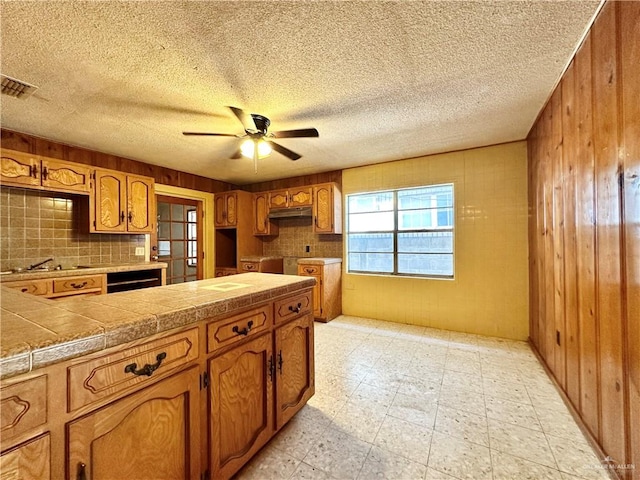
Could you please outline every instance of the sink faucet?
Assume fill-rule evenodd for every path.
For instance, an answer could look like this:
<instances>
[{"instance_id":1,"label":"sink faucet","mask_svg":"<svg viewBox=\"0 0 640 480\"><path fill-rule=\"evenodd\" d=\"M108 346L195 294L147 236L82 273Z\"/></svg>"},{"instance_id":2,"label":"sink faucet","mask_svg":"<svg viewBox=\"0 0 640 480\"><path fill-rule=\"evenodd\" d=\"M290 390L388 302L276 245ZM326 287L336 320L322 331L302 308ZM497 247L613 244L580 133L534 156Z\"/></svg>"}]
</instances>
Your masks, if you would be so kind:
<instances>
[{"instance_id":1,"label":"sink faucet","mask_svg":"<svg viewBox=\"0 0 640 480\"><path fill-rule=\"evenodd\" d=\"M49 258L41 262L31 265L26 269L28 270L33 270L44 265L45 264L54 260L54 258Z\"/></svg>"}]
</instances>

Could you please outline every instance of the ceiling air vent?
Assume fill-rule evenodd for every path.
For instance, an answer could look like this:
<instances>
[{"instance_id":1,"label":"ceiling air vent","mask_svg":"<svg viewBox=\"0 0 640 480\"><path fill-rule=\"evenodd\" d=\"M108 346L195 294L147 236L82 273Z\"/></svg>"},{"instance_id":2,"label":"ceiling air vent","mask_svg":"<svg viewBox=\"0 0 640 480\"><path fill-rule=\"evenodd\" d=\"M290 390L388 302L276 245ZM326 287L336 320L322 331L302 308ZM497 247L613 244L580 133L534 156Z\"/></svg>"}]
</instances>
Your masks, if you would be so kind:
<instances>
[{"instance_id":1,"label":"ceiling air vent","mask_svg":"<svg viewBox=\"0 0 640 480\"><path fill-rule=\"evenodd\" d=\"M7 76L3 74L0 74L1 78L1 93L17 98L25 99L29 97L38 87L16 79Z\"/></svg>"}]
</instances>

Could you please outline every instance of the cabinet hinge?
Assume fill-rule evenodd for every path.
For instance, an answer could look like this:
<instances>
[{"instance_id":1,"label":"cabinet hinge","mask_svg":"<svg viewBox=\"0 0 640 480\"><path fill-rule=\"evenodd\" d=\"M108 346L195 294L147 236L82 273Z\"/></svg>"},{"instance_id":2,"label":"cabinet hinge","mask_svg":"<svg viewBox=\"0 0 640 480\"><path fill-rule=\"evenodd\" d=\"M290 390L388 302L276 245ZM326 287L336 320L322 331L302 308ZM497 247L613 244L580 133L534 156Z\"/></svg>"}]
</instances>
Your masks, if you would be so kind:
<instances>
[{"instance_id":1,"label":"cabinet hinge","mask_svg":"<svg viewBox=\"0 0 640 480\"><path fill-rule=\"evenodd\" d=\"M561 344L561 336L560 331L556 330L556 342L559 347Z\"/></svg>"},{"instance_id":2,"label":"cabinet hinge","mask_svg":"<svg viewBox=\"0 0 640 480\"><path fill-rule=\"evenodd\" d=\"M205 470L200 476L200 480L210 480L210 475L209 470Z\"/></svg>"},{"instance_id":3,"label":"cabinet hinge","mask_svg":"<svg viewBox=\"0 0 640 480\"><path fill-rule=\"evenodd\" d=\"M200 390L202 390L208 388L209 384L209 377L208 372L204 371L200 376Z\"/></svg>"}]
</instances>

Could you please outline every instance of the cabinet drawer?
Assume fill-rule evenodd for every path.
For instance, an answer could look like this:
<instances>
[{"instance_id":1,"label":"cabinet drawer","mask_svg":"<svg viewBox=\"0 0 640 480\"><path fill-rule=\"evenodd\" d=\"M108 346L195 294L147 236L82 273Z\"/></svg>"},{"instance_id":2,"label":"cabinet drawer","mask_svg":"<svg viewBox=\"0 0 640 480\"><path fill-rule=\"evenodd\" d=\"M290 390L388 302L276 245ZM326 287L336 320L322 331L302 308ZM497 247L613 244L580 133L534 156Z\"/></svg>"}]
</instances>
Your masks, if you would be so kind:
<instances>
[{"instance_id":1,"label":"cabinet drawer","mask_svg":"<svg viewBox=\"0 0 640 480\"><path fill-rule=\"evenodd\" d=\"M149 382L156 376L180 367L197 358L199 353L198 330L196 328L121 351L100 357L68 368L68 380L69 410L73 411L100 399Z\"/></svg>"},{"instance_id":2,"label":"cabinet drawer","mask_svg":"<svg viewBox=\"0 0 640 480\"><path fill-rule=\"evenodd\" d=\"M298 265L298 275L304 276L307 275L319 275L321 272L321 268L317 266L311 265Z\"/></svg>"},{"instance_id":3,"label":"cabinet drawer","mask_svg":"<svg viewBox=\"0 0 640 480\"><path fill-rule=\"evenodd\" d=\"M269 329L272 323L272 314L270 304L265 306L251 310L217 322L207 324L208 353L215 351L225 346L234 344L248 337L253 336Z\"/></svg>"},{"instance_id":4,"label":"cabinet drawer","mask_svg":"<svg viewBox=\"0 0 640 480\"><path fill-rule=\"evenodd\" d=\"M38 377L4 387L0 391L0 436L3 442L47 422L47 405L46 401L48 397L47 386L47 376L43 375Z\"/></svg>"},{"instance_id":5,"label":"cabinet drawer","mask_svg":"<svg viewBox=\"0 0 640 480\"><path fill-rule=\"evenodd\" d=\"M53 293L73 292L96 289L101 289L103 284L103 275L94 275L90 276L84 276L53 279Z\"/></svg>"},{"instance_id":6,"label":"cabinet drawer","mask_svg":"<svg viewBox=\"0 0 640 480\"><path fill-rule=\"evenodd\" d=\"M279 300L275 301L274 305L275 315L275 323L277 324L285 322L300 315L310 312L312 308L311 292L305 292L305 293L292 296Z\"/></svg>"},{"instance_id":7,"label":"cabinet drawer","mask_svg":"<svg viewBox=\"0 0 640 480\"><path fill-rule=\"evenodd\" d=\"M259 272L260 270L260 266L259 262L242 262L241 265L241 269L242 271L251 272Z\"/></svg>"},{"instance_id":8,"label":"cabinet drawer","mask_svg":"<svg viewBox=\"0 0 640 480\"><path fill-rule=\"evenodd\" d=\"M47 295L49 292L49 287L51 284L50 280L30 280L25 281L21 281L1 283L3 284L1 285L18 290L22 292L31 294L36 295Z\"/></svg>"}]
</instances>

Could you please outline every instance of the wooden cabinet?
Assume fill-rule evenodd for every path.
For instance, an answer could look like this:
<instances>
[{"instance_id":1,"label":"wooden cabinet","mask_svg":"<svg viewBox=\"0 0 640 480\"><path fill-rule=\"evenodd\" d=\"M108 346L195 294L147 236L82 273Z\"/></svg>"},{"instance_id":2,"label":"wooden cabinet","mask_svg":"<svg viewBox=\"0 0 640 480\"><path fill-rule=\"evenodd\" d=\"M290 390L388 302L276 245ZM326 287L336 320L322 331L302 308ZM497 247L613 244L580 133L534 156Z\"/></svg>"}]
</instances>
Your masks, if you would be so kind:
<instances>
[{"instance_id":1,"label":"wooden cabinet","mask_svg":"<svg viewBox=\"0 0 640 480\"><path fill-rule=\"evenodd\" d=\"M336 234L342 233L342 204L341 193L336 183L328 183L313 186L313 232L323 234L327 233Z\"/></svg>"},{"instance_id":2,"label":"wooden cabinet","mask_svg":"<svg viewBox=\"0 0 640 480\"><path fill-rule=\"evenodd\" d=\"M234 191L215 194L214 199L215 204L214 207L215 211L214 220L215 228L235 227L237 225L238 217L237 215L238 211L238 194Z\"/></svg>"},{"instance_id":3,"label":"wooden cabinet","mask_svg":"<svg viewBox=\"0 0 640 480\"><path fill-rule=\"evenodd\" d=\"M0 480L49 480L51 477L51 471L50 436L45 434L5 452L0 455Z\"/></svg>"},{"instance_id":4,"label":"wooden cabinet","mask_svg":"<svg viewBox=\"0 0 640 480\"><path fill-rule=\"evenodd\" d=\"M3 282L2 285L11 288L19 290L24 293L42 296L49 298L60 298L75 295L98 294L107 294L107 284L104 274L89 275L31 280L26 280L10 282Z\"/></svg>"},{"instance_id":5,"label":"wooden cabinet","mask_svg":"<svg viewBox=\"0 0 640 480\"><path fill-rule=\"evenodd\" d=\"M303 187L293 187L288 189L269 192L269 208L273 209L282 208L290 208L306 206L311 206L313 202L312 187L307 186Z\"/></svg>"},{"instance_id":6,"label":"wooden cabinet","mask_svg":"<svg viewBox=\"0 0 640 480\"><path fill-rule=\"evenodd\" d=\"M211 470L213 479L229 478L243 466L274 434L273 409L273 348L271 334L264 334L210 361L211 388L210 393Z\"/></svg>"},{"instance_id":7,"label":"wooden cabinet","mask_svg":"<svg viewBox=\"0 0 640 480\"><path fill-rule=\"evenodd\" d=\"M154 179L135 175L129 175L113 170L96 169L94 173L94 180L93 193L90 204L90 232L125 233L152 233L155 225L155 214Z\"/></svg>"},{"instance_id":8,"label":"wooden cabinet","mask_svg":"<svg viewBox=\"0 0 640 480\"><path fill-rule=\"evenodd\" d=\"M3 185L7 185L39 189L43 190L86 194L90 194L90 167L83 165L9 150L2 150L0 173L0 179Z\"/></svg>"},{"instance_id":9,"label":"wooden cabinet","mask_svg":"<svg viewBox=\"0 0 640 480\"><path fill-rule=\"evenodd\" d=\"M263 236L278 235L278 224L268 219L269 209L269 192L262 192L253 194L253 209L254 217L253 234L257 236Z\"/></svg>"},{"instance_id":10,"label":"wooden cabinet","mask_svg":"<svg viewBox=\"0 0 640 480\"><path fill-rule=\"evenodd\" d=\"M298 275L305 276L310 276L316 278L316 284L313 289L313 299L314 317L318 320L325 322L329 321L341 314L341 259L336 258L334 259L302 259L298 261Z\"/></svg>"},{"instance_id":11,"label":"wooden cabinet","mask_svg":"<svg viewBox=\"0 0 640 480\"><path fill-rule=\"evenodd\" d=\"M250 272L275 273L283 274L283 257L278 257L274 256L272 257L247 257L241 258L240 271L241 273Z\"/></svg>"},{"instance_id":12,"label":"wooden cabinet","mask_svg":"<svg viewBox=\"0 0 640 480\"><path fill-rule=\"evenodd\" d=\"M235 267L227 268L229 267L224 267L220 268L216 268L215 271L215 277L220 277L234 275L238 273Z\"/></svg>"},{"instance_id":13,"label":"wooden cabinet","mask_svg":"<svg viewBox=\"0 0 640 480\"><path fill-rule=\"evenodd\" d=\"M72 477L99 479L157 479L200 478L200 451L198 443L200 436L199 373L195 367L157 383L76 420L67 425L68 449L67 470Z\"/></svg>"}]
</instances>

